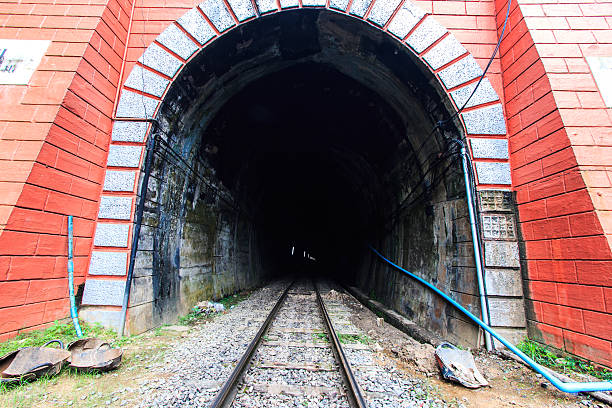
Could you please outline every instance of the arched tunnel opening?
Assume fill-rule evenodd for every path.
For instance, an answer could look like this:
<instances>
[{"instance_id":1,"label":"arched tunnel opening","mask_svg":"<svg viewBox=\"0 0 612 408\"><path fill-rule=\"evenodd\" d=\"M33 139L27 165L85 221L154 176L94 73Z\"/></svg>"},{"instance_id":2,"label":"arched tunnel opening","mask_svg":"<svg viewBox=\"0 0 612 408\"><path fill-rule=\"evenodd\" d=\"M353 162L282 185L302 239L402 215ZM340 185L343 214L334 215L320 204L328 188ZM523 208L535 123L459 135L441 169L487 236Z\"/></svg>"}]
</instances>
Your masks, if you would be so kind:
<instances>
[{"instance_id":1,"label":"arched tunnel opening","mask_svg":"<svg viewBox=\"0 0 612 408\"><path fill-rule=\"evenodd\" d=\"M438 286L478 314L477 294L464 187L459 159L449 139L462 136L458 124L434 131L436 121L452 117L452 110L429 72L405 46L382 31L346 16L320 10L299 11L264 17L222 36L191 60L164 98L152 133L156 140L130 303L130 331L136 331L171 321L201 300L220 297L276 279L299 273L329 278L356 287L419 324L461 344L477 345L478 331L449 308L445 302L400 273L378 262L367 248L370 244Z\"/></svg>"}]
</instances>

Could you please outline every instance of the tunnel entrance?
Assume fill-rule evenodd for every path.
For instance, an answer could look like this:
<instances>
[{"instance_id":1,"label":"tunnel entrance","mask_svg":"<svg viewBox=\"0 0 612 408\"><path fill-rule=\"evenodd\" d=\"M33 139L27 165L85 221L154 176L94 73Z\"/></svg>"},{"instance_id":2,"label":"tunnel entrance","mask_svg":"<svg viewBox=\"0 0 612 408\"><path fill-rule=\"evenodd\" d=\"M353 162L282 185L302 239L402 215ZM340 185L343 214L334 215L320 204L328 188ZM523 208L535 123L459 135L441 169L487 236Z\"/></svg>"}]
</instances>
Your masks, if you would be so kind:
<instances>
[{"instance_id":1,"label":"tunnel entrance","mask_svg":"<svg viewBox=\"0 0 612 408\"><path fill-rule=\"evenodd\" d=\"M370 243L452 295L473 310L478 310L464 187L457 152L450 140L462 135L458 124L434 131L435 122L451 117L450 105L435 86L430 74L406 47L373 27L348 17L321 10L299 10L263 17L217 39L187 65L169 90L156 117L154 157L130 303L130 323L132 331L170 321L204 298L217 298L297 271L323 275L359 288L418 323L460 343L477 345L477 330L456 317L445 302L374 259L367 248Z\"/></svg>"}]
</instances>

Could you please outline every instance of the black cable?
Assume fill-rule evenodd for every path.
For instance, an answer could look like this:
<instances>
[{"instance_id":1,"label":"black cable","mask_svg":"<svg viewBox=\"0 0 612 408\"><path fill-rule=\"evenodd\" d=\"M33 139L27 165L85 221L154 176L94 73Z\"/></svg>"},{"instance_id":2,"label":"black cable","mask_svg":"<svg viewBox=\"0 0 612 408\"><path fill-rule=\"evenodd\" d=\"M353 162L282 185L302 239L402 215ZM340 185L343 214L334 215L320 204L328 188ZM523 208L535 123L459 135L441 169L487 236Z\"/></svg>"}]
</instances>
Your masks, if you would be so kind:
<instances>
[{"instance_id":1,"label":"black cable","mask_svg":"<svg viewBox=\"0 0 612 408\"><path fill-rule=\"evenodd\" d=\"M181 171L187 176L191 174L205 184L209 188L214 191L219 198L220 199L231 208L244 214L252 221L251 215L230 199L223 196L225 196L220 189L213 185L205 178L185 161L179 154L170 147L167 147L159 146L164 152L170 154L174 159L173 163L167 156L162 156L158 154L159 157ZM180 162L189 168L185 169L180 166ZM158 149L157 153L160 153Z\"/></svg>"},{"instance_id":2,"label":"black cable","mask_svg":"<svg viewBox=\"0 0 612 408\"><path fill-rule=\"evenodd\" d=\"M206 184L210 188L214 190L219 196L223 195L220 189L212 184L197 171L177 152L164 140L160 139L161 143L165 145L162 147L165 151L171 154L189 169L190 172L196 176ZM200 162L200 166L204 164Z\"/></svg>"},{"instance_id":3,"label":"black cable","mask_svg":"<svg viewBox=\"0 0 612 408\"><path fill-rule=\"evenodd\" d=\"M159 146L166 153L170 154L174 158L174 162L170 161L167 157L162 156L158 154L158 156L168 163L172 165L176 168L183 172L187 177L191 174L195 177L202 181L205 185L215 192L219 198L223 201L231 208L245 213L245 212L229 199L224 197L223 193L218 188L213 185L206 179L188 164L178 153L169 147L165 147ZM188 167L188 170L183 168L179 165L179 162L183 164ZM155 153L161 153L158 149Z\"/></svg>"},{"instance_id":4,"label":"black cable","mask_svg":"<svg viewBox=\"0 0 612 408\"><path fill-rule=\"evenodd\" d=\"M398 207L384 223L385 226L390 225L394 225L395 220L403 213L414 205L424 200L422 200L431 189L435 187L447 176L447 172L457 164L457 159L453 160L438 174L438 178L431 182L430 186L427 188L419 189L418 187L422 186L428 173L435 169L437 169L439 164L450 158L457 155L458 152L454 151L439 158L436 163L431 165L427 172L422 175L416 186L404 199ZM411 200L407 200L411 197L420 189L420 194Z\"/></svg>"}]
</instances>

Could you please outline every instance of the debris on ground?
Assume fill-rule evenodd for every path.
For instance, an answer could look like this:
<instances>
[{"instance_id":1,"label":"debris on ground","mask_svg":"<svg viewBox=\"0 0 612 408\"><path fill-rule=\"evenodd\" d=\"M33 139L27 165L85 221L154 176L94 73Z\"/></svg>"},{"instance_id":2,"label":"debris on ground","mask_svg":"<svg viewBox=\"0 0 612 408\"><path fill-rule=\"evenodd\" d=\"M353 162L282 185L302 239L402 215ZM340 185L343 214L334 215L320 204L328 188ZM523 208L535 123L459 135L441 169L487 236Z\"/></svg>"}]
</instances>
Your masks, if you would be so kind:
<instances>
[{"instance_id":1,"label":"debris on ground","mask_svg":"<svg viewBox=\"0 0 612 408\"><path fill-rule=\"evenodd\" d=\"M329 291L327 295L326 295L328 299L332 300L336 300L340 301L343 300L344 296L344 294L332 289L332 290Z\"/></svg>"},{"instance_id":2,"label":"debris on ground","mask_svg":"<svg viewBox=\"0 0 612 408\"><path fill-rule=\"evenodd\" d=\"M405 348L403 355L404 360L412 364L417 371L427 375L435 374L437 371L436 361L434 356L435 350L431 344L414 342Z\"/></svg>"},{"instance_id":3,"label":"debris on ground","mask_svg":"<svg viewBox=\"0 0 612 408\"><path fill-rule=\"evenodd\" d=\"M209 314L216 313L221 313L225 311L225 306L222 304L217 302L207 301L202 301L197 304L194 308L195 309L197 308L199 313Z\"/></svg>"},{"instance_id":4,"label":"debris on ground","mask_svg":"<svg viewBox=\"0 0 612 408\"><path fill-rule=\"evenodd\" d=\"M85 372L101 372L113 370L120 365L123 353L122 349L118 348L111 348L109 343L101 339L92 337L77 340L69 344L67 348L71 355L69 360L70 367Z\"/></svg>"},{"instance_id":5,"label":"debris on ground","mask_svg":"<svg viewBox=\"0 0 612 408\"><path fill-rule=\"evenodd\" d=\"M449 343L446 342L441 344L437 347L435 352L436 360L444 378L448 380L456 382L468 388L479 388L488 385L487 381L480 373L476 366L472 354L468 351L460 349Z\"/></svg>"},{"instance_id":6,"label":"debris on ground","mask_svg":"<svg viewBox=\"0 0 612 408\"><path fill-rule=\"evenodd\" d=\"M4 383L18 383L22 381L31 380L42 377L43 375L52 376L59 373L64 363L70 356L70 352L64 349L64 344L59 340L53 340L46 343L41 347L25 347L7 354L0 359L0 381ZM60 348L46 347L55 343L59 344Z\"/></svg>"}]
</instances>

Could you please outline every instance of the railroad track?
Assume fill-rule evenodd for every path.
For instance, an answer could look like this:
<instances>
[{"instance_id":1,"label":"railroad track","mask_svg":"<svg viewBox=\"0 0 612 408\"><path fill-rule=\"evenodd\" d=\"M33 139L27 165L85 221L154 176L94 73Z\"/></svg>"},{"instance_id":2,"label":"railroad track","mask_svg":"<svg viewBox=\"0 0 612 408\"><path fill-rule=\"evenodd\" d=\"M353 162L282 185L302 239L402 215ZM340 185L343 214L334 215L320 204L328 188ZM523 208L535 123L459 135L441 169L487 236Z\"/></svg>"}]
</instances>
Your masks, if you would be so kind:
<instances>
[{"instance_id":1,"label":"railroad track","mask_svg":"<svg viewBox=\"0 0 612 408\"><path fill-rule=\"evenodd\" d=\"M333 325L328 311L315 282L305 281L289 284L266 319L232 373L220 390L210 408L232 407L268 407L294 405L366 408L367 406Z\"/></svg>"}]
</instances>

